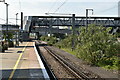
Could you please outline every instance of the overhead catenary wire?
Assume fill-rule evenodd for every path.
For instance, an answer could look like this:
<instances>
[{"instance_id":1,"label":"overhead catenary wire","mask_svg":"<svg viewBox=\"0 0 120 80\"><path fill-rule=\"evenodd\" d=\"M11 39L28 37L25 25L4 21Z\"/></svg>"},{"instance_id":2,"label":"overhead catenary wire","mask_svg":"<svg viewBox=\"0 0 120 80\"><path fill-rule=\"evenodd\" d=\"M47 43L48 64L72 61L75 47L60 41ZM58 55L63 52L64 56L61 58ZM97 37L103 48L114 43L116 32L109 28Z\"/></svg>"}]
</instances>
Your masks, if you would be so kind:
<instances>
[{"instance_id":1,"label":"overhead catenary wire","mask_svg":"<svg viewBox=\"0 0 120 80\"><path fill-rule=\"evenodd\" d=\"M20 11L21 13L21 0L19 0L19 5Z\"/></svg>"},{"instance_id":2,"label":"overhead catenary wire","mask_svg":"<svg viewBox=\"0 0 120 80\"><path fill-rule=\"evenodd\" d=\"M6 21L5 19L0 18L1 20Z\"/></svg>"},{"instance_id":3,"label":"overhead catenary wire","mask_svg":"<svg viewBox=\"0 0 120 80\"><path fill-rule=\"evenodd\" d=\"M69 0L65 0L54 12L55 13L68 1Z\"/></svg>"},{"instance_id":4,"label":"overhead catenary wire","mask_svg":"<svg viewBox=\"0 0 120 80\"><path fill-rule=\"evenodd\" d=\"M104 13L109 11L118 7L118 5L115 5L111 7L101 11L95 12L98 13Z\"/></svg>"},{"instance_id":5,"label":"overhead catenary wire","mask_svg":"<svg viewBox=\"0 0 120 80\"><path fill-rule=\"evenodd\" d=\"M56 4L56 2L59 0L56 0L52 5L49 10L48 13L49 13Z\"/></svg>"},{"instance_id":6,"label":"overhead catenary wire","mask_svg":"<svg viewBox=\"0 0 120 80\"><path fill-rule=\"evenodd\" d=\"M0 19L0 20L5 21L7 21L5 19L1 18ZM9 23L15 24L14 23L9 21Z\"/></svg>"},{"instance_id":7,"label":"overhead catenary wire","mask_svg":"<svg viewBox=\"0 0 120 80\"><path fill-rule=\"evenodd\" d=\"M15 20L17 19L15 18L8 18L10 19ZM16 20L21 20L22 19L18 19Z\"/></svg>"}]
</instances>

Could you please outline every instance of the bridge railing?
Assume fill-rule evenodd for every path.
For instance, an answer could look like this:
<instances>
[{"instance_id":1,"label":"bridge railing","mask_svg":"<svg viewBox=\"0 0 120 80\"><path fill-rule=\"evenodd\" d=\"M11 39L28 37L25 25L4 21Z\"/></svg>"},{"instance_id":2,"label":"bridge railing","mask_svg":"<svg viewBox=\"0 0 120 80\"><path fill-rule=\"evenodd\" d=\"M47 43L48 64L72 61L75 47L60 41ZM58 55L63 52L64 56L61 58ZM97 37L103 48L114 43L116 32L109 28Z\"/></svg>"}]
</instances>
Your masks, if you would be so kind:
<instances>
[{"instance_id":1,"label":"bridge railing","mask_svg":"<svg viewBox=\"0 0 120 80\"><path fill-rule=\"evenodd\" d=\"M60 17L54 18L35 18L37 17L34 18L33 16L32 23L36 24L35 23L39 25L37 26L50 26L48 25L52 24L52 26L72 26L72 18L71 17L69 18L65 17L67 18L60 18L62 17L58 18ZM113 26L112 27L120 26L120 19L116 19L116 20L113 18L99 18L96 17L92 18L88 18L87 22L88 20L88 24L93 24L107 26L111 26L109 27ZM75 25L78 26L85 26L86 24L86 18L84 17L80 17L82 18L76 18L75 21ZM51 20L51 24L50 22ZM36 26L35 24L34 26Z\"/></svg>"}]
</instances>

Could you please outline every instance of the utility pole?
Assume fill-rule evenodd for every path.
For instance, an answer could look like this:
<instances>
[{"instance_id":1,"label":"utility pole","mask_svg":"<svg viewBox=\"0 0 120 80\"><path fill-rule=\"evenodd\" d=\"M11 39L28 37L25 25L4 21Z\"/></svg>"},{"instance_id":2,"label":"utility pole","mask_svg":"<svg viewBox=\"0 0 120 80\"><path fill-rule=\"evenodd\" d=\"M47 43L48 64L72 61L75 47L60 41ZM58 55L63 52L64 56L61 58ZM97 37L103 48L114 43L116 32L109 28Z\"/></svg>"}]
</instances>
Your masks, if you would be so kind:
<instances>
[{"instance_id":1,"label":"utility pole","mask_svg":"<svg viewBox=\"0 0 120 80\"><path fill-rule=\"evenodd\" d=\"M19 32L16 31L15 34L16 32L16 46L19 46ZM17 19L18 13L16 13L16 25L17 27L17 23L18 17Z\"/></svg>"},{"instance_id":2,"label":"utility pole","mask_svg":"<svg viewBox=\"0 0 120 80\"><path fill-rule=\"evenodd\" d=\"M17 20L18 13L16 13L16 24L17 26L17 22L18 18Z\"/></svg>"},{"instance_id":3,"label":"utility pole","mask_svg":"<svg viewBox=\"0 0 120 80\"><path fill-rule=\"evenodd\" d=\"M6 27L7 25L6 29L7 33L6 31L7 34L6 36L7 40L8 43L8 8L9 4L7 3L3 3L6 4Z\"/></svg>"},{"instance_id":4,"label":"utility pole","mask_svg":"<svg viewBox=\"0 0 120 80\"><path fill-rule=\"evenodd\" d=\"M23 30L23 12L21 12L21 30Z\"/></svg>"},{"instance_id":5,"label":"utility pole","mask_svg":"<svg viewBox=\"0 0 120 80\"><path fill-rule=\"evenodd\" d=\"M74 50L75 44L74 35L75 37L75 14L72 14L72 36L73 34L72 41L72 52Z\"/></svg>"},{"instance_id":6,"label":"utility pole","mask_svg":"<svg viewBox=\"0 0 120 80\"><path fill-rule=\"evenodd\" d=\"M5 3L6 5L6 25L8 25L8 8L9 4Z\"/></svg>"},{"instance_id":7,"label":"utility pole","mask_svg":"<svg viewBox=\"0 0 120 80\"><path fill-rule=\"evenodd\" d=\"M86 27L88 27L88 20L87 22L88 16L88 9L86 9Z\"/></svg>"}]
</instances>

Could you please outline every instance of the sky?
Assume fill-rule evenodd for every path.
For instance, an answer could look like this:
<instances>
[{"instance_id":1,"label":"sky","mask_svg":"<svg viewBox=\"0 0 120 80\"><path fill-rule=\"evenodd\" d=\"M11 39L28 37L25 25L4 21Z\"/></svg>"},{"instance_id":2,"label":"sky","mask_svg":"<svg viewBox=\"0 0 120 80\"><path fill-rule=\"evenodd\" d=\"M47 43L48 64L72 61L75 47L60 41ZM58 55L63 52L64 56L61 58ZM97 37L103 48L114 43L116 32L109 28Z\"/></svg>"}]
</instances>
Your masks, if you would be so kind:
<instances>
[{"instance_id":1,"label":"sky","mask_svg":"<svg viewBox=\"0 0 120 80\"><path fill-rule=\"evenodd\" d=\"M117 17L118 15L118 3L120 0L88 0L90 1L86 0L5 0L5 2L9 4L9 24L16 24L15 17L16 19L16 13L18 13L18 18L20 19L20 11L21 12L23 12L24 16L39 16L37 15L41 16L46 14L44 13L60 13L69 14L73 14L73 13L77 15L75 16L85 16L86 7L87 8L92 8L94 10L94 14L92 15L91 15L91 11L89 11L89 16L104 16L107 17L107 16L112 17ZM0 2L0 24L5 24L6 22L6 5L2 2ZM20 24L20 20L19 20L18 19L18 24Z\"/></svg>"}]
</instances>

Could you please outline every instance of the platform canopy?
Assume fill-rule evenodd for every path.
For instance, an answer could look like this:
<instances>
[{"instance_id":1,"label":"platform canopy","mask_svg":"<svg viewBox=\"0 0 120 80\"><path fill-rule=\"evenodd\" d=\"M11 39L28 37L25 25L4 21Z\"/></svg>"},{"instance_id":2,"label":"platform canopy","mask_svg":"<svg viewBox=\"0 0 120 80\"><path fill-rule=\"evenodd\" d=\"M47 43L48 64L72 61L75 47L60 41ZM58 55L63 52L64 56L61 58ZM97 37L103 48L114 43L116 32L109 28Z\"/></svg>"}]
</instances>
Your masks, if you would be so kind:
<instances>
[{"instance_id":1,"label":"platform canopy","mask_svg":"<svg viewBox=\"0 0 120 80\"><path fill-rule=\"evenodd\" d=\"M11 31L19 31L19 26L17 25L6 25L2 24L4 25L0 25L0 31L8 31L6 30Z\"/></svg>"}]
</instances>

